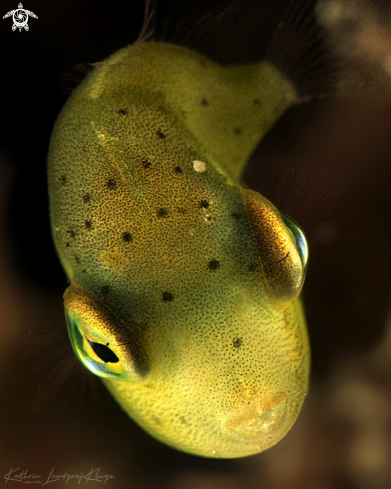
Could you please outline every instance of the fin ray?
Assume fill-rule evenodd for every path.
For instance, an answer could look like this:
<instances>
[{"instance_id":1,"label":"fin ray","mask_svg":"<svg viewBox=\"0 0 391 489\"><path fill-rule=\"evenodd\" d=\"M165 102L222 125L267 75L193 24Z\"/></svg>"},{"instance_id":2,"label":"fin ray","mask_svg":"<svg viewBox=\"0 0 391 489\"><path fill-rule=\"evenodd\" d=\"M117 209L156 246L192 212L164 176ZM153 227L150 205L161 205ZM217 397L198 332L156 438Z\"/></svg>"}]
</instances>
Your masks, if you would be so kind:
<instances>
[{"instance_id":1,"label":"fin ray","mask_svg":"<svg viewBox=\"0 0 391 489\"><path fill-rule=\"evenodd\" d=\"M262 193L281 211L287 214L297 222L307 236L315 226L336 214L336 207L333 199L318 186L317 183L310 178L305 176L300 170L275 167L271 174L267 187Z\"/></svg>"},{"instance_id":2,"label":"fin ray","mask_svg":"<svg viewBox=\"0 0 391 489\"><path fill-rule=\"evenodd\" d=\"M25 353L32 372L38 383L37 390L33 402L33 410L46 410L63 406L82 407L96 404L104 391L99 379L81 365L74 352L70 343L66 328L53 328L45 326L36 326L27 330L24 337Z\"/></svg>"},{"instance_id":3,"label":"fin ray","mask_svg":"<svg viewBox=\"0 0 391 489\"><path fill-rule=\"evenodd\" d=\"M378 62L370 60L365 45L365 29L372 24L374 32L382 29L378 1L353 0L349 2L338 0L292 0L288 6L270 44L266 58L286 76L290 79L300 96L300 101L337 96L357 95L371 91L383 89L391 85L391 70L387 75L387 69ZM391 59L391 35L387 34L389 41L387 56ZM336 14L336 7L340 10L340 14Z\"/></svg>"}]
</instances>

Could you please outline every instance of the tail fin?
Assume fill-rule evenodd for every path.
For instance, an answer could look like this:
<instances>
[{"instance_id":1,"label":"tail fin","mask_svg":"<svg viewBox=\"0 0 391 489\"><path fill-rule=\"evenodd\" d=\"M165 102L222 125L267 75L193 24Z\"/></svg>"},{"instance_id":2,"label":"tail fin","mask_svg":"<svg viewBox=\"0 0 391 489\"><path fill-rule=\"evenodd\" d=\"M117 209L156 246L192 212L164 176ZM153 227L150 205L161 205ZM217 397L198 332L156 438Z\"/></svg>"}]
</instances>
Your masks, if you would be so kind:
<instances>
[{"instance_id":1,"label":"tail fin","mask_svg":"<svg viewBox=\"0 0 391 489\"><path fill-rule=\"evenodd\" d=\"M326 34L326 42L330 50L343 66L336 93L344 94L354 94L386 88L391 86L391 16L390 3L386 9L379 0L319 0L316 9L318 19Z\"/></svg>"},{"instance_id":2,"label":"tail fin","mask_svg":"<svg viewBox=\"0 0 391 489\"><path fill-rule=\"evenodd\" d=\"M267 53L266 58L291 80L300 96L301 101L311 99L319 99L332 96L356 95L364 92L382 89L391 86L391 31L380 20L381 7L368 0L321 0L317 1L303 0L293 0L288 7L280 23ZM379 48L382 52L381 56L378 55Z\"/></svg>"}]
</instances>

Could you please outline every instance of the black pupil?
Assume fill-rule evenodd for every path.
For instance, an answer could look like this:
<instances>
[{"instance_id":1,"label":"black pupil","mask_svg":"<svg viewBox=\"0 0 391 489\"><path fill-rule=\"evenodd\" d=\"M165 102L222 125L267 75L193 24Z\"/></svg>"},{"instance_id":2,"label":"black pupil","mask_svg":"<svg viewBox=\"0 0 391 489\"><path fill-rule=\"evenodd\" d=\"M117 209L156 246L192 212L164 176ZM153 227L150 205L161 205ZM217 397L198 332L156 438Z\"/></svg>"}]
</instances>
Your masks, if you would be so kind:
<instances>
[{"instance_id":1,"label":"black pupil","mask_svg":"<svg viewBox=\"0 0 391 489\"><path fill-rule=\"evenodd\" d=\"M119 362L119 359L110 348L103 344L93 342L87 339L88 342L97 356L103 361L106 363L115 363Z\"/></svg>"}]
</instances>

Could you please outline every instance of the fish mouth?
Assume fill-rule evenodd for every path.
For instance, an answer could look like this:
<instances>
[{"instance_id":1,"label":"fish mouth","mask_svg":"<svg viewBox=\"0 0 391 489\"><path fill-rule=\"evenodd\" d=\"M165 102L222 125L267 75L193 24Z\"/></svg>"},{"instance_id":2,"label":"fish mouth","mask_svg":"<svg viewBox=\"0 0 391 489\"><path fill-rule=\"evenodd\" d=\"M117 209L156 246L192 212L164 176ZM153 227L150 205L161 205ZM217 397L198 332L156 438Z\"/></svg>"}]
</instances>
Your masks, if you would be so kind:
<instances>
[{"instance_id":1,"label":"fish mouth","mask_svg":"<svg viewBox=\"0 0 391 489\"><path fill-rule=\"evenodd\" d=\"M290 417L290 407L285 394L281 393L271 401L255 403L245 406L228 418L225 424L228 431L236 438L244 439L260 437L265 439L274 438L272 444L276 443L275 437L281 430L286 431L287 423Z\"/></svg>"}]
</instances>

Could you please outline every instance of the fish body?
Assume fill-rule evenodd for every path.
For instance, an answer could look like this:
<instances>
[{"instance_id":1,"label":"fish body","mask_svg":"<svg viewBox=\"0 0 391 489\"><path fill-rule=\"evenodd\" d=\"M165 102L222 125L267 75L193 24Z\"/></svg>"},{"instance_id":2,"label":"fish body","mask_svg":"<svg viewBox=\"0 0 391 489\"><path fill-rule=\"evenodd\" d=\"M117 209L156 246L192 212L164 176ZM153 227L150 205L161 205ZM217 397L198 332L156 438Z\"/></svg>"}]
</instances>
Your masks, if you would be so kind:
<instances>
[{"instance_id":1,"label":"fish body","mask_svg":"<svg viewBox=\"0 0 391 489\"><path fill-rule=\"evenodd\" d=\"M64 298L69 334L76 354L86 367L99 376L125 412L154 437L180 450L205 457L230 458L256 454L276 444L290 429L298 415L307 391L310 362L308 337L299 293L304 281L308 252L305 238L297 223L276 209L265 197L240 185L240 176L255 146L285 110L299 98L292 85L271 63L224 67L187 48L157 41L127 46L99 64L70 96L55 124L48 157L51 224L55 245L70 283Z\"/></svg>"}]
</instances>

